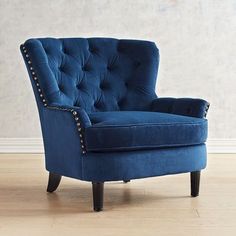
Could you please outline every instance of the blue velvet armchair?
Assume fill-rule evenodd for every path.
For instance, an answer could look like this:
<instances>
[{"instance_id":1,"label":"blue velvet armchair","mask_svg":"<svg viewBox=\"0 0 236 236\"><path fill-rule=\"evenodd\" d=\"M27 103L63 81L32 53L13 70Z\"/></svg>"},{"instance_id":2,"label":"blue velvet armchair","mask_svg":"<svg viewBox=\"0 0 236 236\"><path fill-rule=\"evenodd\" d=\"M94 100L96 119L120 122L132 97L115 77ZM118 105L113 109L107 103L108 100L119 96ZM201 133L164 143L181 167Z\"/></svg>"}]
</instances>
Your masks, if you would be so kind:
<instances>
[{"instance_id":1,"label":"blue velvet armchair","mask_svg":"<svg viewBox=\"0 0 236 236\"><path fill-rule=\"evenodd\" d=\"M37 39L30 39L21 45L21 50L32 84L39 112L45 151L46 168L49 172L47 192L54 192L59 184L62 176L92 182L94 210L101 211L103 207L103 190L105 181L122 181L127 182L134 179L191 172L191 194L194 198L199 194L200 171L206 167L206 153L207 125L206 114L209 107L209 103L201 99L180 98L158 98L155 92L155 87L159 61L159 52L154 42L135 40L121 40L109 38L39 38Z\"/></svg>"}]
</instances>

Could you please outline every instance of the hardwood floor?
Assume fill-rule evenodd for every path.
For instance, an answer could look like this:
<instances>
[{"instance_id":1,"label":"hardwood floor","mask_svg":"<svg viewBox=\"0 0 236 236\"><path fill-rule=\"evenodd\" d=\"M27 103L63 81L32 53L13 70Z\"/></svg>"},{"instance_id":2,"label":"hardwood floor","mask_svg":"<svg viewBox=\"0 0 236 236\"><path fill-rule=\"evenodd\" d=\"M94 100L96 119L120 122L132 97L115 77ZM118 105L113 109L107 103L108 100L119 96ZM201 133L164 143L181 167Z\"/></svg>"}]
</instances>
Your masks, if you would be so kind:
<instances>
[{"instance_id":1,"label":"hardwood floor","mask_svg":"<svg viewBox=\"0 0 236 236\"><path fill-rule=\"evenodd\" d=\"M104 211L99 213L93 212L91 184L63 177L59 187L55 193L50 194L46 192L48 174L45 170L43 155L37 154L0 154L0 236L37 236L72 235L87 236L94 235L99 236L116 235L120 236L157 235L225 235L236 235L236 154L209 155L207 169L201 172L200 196L196 198L190 198L190 185L189 174L152 178L132 181L126 184L122 182L105 182Z\"/></svg>"}]
</instances>

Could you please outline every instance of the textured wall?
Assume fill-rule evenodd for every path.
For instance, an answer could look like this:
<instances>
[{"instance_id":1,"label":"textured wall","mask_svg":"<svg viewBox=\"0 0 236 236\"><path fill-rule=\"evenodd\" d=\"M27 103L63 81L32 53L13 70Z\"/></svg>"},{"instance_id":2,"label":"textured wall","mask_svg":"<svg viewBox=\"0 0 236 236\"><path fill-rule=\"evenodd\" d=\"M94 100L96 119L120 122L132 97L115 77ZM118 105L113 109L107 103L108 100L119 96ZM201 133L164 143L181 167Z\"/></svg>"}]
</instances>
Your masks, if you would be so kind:
<instances>
[{"instance_id":1,"label":"textured wall","mask_svg":"<svg viewBox=\"0 0 236 236\"><path fill-rule=\"evenodd\" d=\"M0 50L1 54L0 61L0 137L40 137L40 132L37 112L30 83L19 51L19 44L29 37L42 37L46 36L59 37L77 36L81 37L94 36L102 36L122 38L137 38L156 41L160 49L161 60L158 83L158 96L174 96L178 97L185 96L202 97L211 102L211 106L208 118L210 119L210 138L236 138L235 116L236 112L236 58L236 0L161 0L157 1L137 0L69 0L0 0Z\"/></svg>"}]
</instances>

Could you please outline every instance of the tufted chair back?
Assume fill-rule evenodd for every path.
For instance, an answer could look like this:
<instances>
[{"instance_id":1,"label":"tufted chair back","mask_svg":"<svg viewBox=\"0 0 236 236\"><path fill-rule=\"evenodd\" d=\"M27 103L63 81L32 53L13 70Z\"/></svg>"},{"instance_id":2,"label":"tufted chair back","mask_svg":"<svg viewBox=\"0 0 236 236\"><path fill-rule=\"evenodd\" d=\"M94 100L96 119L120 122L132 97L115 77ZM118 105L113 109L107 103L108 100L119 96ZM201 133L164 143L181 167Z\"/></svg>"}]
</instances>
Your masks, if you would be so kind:
<instances>
[{"instance_id":1,"label":"tufted chair back","mask_svg":"<svg viewBox=\"0 0 236 236\"><path fill-rule=\"evenodd\" d=\"M159 59L158 49L153 42L134 40L121 40L109 38L65 38L61 39L49 38L40 38L38 39L29 39L24 44L27 49L27 53L30 59L29 68L32 65L37 75L40 88L47 105L55 104L82 107L89 113L98 111L137 110L149 110L151 101L156 97L155 88Z\"/></svg>"}]
</instances>

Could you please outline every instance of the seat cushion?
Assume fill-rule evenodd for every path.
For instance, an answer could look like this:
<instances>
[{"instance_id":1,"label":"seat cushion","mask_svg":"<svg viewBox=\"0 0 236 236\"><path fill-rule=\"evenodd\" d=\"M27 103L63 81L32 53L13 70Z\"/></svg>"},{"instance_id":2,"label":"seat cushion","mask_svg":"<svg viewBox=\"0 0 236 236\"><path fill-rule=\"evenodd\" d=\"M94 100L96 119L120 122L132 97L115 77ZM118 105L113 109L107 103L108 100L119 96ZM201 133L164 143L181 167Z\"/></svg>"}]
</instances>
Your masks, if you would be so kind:
<instances>
[{"instance_id":1,"label":"seat cushion","mask_svg":"<svg viewBox=\"0 0 236 236\"><path fill-rule=\"evenodd\" d=\"M92 125L85 130L85 138L87 151L123 151L143 149L149 149L165 147L185 146L201 144L205 142L207 137L207 120L203 119L158 112L120 111L122 112L96 112L89 114Z\"/></svg>"}]
</instances>

